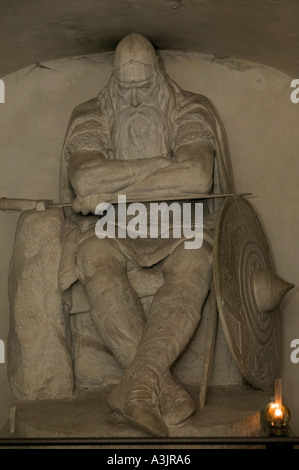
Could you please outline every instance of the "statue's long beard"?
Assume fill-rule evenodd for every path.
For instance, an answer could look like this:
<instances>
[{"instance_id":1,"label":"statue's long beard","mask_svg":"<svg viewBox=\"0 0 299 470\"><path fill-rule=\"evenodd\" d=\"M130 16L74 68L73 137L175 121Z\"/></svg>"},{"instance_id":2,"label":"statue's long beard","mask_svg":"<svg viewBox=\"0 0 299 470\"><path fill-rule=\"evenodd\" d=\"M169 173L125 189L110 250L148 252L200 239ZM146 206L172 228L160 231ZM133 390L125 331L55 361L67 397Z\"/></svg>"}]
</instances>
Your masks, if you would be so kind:
<instances>
[{"instance_id":1,"label":"statue's long beard","mask_svg":"<svg viewBox=\"0 0 299 470\"><path fill-rule=\"evenodd\" d=\"M163 114L155 108L147 105L141 105L136 108L130 106L125 108L118 112L112 125L112 145L114 153L116 159L123 159L121 160L133 159L150 158L168 153L170 149L169 140L169 132Z\"/></svg>"}]
</instances>

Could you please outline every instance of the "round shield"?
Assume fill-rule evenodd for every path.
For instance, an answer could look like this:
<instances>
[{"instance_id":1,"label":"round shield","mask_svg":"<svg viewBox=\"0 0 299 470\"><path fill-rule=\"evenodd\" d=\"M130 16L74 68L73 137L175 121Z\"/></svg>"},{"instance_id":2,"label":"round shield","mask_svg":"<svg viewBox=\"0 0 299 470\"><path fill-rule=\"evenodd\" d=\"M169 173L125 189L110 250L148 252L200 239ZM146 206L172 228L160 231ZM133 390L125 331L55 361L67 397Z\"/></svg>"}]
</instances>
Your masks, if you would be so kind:
<instances>
[{"instance_id":1,"label":"round shield","mask_svg":"<svg viewBox=\"0 0 299 470\"><path fill-rule=\"evenodd\" d=\"M271 286L259 285L262 274L273 273L273 264L267 240L257 215L250 203L242 197L230 197L223 202L215 231L214 248L214 282L219 314L224 333L231 352L241 373L252 386L262 389L268 390L273 383L278 368L280 352L280 316L278 306L263 307L259 297L267 295L267 289L271 290Z\"/></svg>"}]
</instances>

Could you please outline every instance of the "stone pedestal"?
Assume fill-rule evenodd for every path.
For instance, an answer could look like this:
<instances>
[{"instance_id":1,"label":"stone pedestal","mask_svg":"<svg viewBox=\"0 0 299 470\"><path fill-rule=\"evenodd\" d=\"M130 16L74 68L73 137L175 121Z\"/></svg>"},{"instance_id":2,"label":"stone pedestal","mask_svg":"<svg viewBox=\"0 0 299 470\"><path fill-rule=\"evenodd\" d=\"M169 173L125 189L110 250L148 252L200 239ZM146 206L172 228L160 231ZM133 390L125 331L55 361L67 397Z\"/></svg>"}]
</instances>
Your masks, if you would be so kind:
<instances>
[{"instance_id":1,"label":"stone pedestal","mask_svg":"<svg viewBox=\"0 0 299 470\"><path fill-rule=\"evenodd\" d=\"M113 440L122 439L130 441L135 438L147 438L150 445L151 436L127 422L121 415L112 411L107 403L108 387L97 392L86 393L73 399L57 400L17 401L12 405L11 410L11 437L18 438L101 438L107 443L113 444ZM208 437L260 437L265 436L261 419L262 413L269 400L268 394L249 387L217 387L209 389L206 407L202 411L198 411L181 425L169 427L169 437L178 439ZM188 390L196 401L198 394L198 386Z\"/></svg>"}]
</instances>

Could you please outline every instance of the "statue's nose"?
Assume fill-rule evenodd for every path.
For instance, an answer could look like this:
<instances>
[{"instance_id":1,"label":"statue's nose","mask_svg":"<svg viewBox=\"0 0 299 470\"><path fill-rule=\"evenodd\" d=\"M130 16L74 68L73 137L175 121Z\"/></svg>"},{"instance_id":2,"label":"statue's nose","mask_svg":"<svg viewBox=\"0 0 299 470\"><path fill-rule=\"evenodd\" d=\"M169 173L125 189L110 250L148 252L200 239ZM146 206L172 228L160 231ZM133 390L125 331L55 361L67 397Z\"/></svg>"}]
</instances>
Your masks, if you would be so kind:
<instances>
[{"instance_id":1,"label":"statue's nose","mask_svg":"<svg viewBox=\"0 0 299 470\"><path fill-rule=\"evenodd\" d=\"M136 107L138 107L140 104L140 102L138 94L137 88L132 88L131 93L131 106Z\"/></svg>"}]
</instances>

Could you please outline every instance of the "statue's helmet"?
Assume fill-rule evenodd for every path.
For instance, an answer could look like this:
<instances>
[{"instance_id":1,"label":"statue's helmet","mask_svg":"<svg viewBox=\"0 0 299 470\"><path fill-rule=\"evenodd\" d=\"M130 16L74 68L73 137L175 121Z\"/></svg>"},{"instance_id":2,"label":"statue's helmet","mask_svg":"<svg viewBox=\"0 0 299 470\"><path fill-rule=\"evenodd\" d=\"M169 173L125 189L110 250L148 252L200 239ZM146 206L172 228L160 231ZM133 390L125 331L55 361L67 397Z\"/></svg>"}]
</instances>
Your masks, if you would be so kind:
<instances>
[{"instance_id":1,"label":"statue's helmet","mask_svg":"<svg viewBox=\"0 0 299 470\"><path fill-rule=\"evenodd\" d=\"M131 33L123 38L116 47L114 61L114 75L117 80L122 83L127 84L141 82L145 82L153 78L157 69L157 57L153 45L142 35L135 33Z\"/></svg>"}]
</instances>

